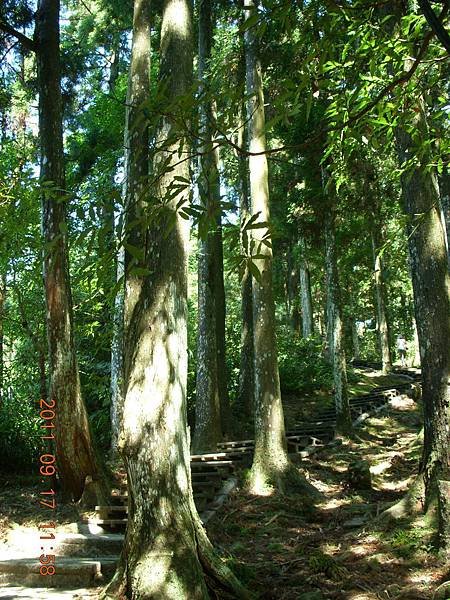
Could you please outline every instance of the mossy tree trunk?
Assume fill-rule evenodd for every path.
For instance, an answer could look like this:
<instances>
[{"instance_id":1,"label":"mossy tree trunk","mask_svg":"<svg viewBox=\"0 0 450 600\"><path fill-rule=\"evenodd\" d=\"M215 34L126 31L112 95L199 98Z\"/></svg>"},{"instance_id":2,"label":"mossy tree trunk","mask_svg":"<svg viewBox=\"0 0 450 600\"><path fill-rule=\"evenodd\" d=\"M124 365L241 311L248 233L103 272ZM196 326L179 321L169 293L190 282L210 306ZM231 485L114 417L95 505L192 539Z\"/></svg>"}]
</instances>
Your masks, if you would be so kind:
<instances>
[{"instance_id":1,"label":"mossy tree trunk","mask_svg":"<svg viewBox=\"0 0 450 600\"><path fill-rule=\"evenodd\" d=\"M189 181L189 148L181 124L187 116L183 104L190 89L192 70L191 6L189 0L165 0L162 13L160 79L164 86L166 114L161 120L156 137L156 151L152 175L156 184L150 198L145 185L148 163L144 154L147 148L147 129L138 98L148 95L150 45L149 1L135 0L131 67L129 77L133 88L130 119L130 170L134 181L132 198L136 210L128 215L134 224L128 244L141 242L142 254L137 257L127 251L127 281L125 299L125 333L124 342L125 400L120 445L127 472L129 497L128 524L123 549L115 577L104 593L104 597L126 597L132 599L157 598L171 600L208 599L206 571L215 584L228 589L235 598L246 597L245 592L216 556L202 526L193 501L186 410L187 360L187 255L190 224L178 214L189 202L189 186L180 186L180 182Z\"/></svg>"},{"instance_id":2,"label":"mossy tree trunk","mask_svg":"<svg viewBox=\"0 0 450 600\"><path fill-rule=\"evenodd\" d=\"M50 376L50 399L56 401L55 435L58 472L64 500L77 500L82 496L87 476L92 477L99 501L104 498L107 492L106 485L94 451L86 409L81 394L78 366L75 350L71 292L68 263L66 205L64 198L64 169L61 90L60 81L59 0L40 0L37 11L35 37L37 48L39 99L40 177L42 185L42 230L46 246L44 260L44 279L46 302L46 319L49 350Z\"/></svg>"},{"instance_id":3,"label":"mossy tree trunk","mask_svg":"<svg viewBox=\"0 0 450 600\"><path fill-rule=\"evenodd\" d=\"M450 479L450 391L448 383L450 368L450 285L444 229L440 213L439 192L436 174L428 164L429 157L426 152L417 166L405 168L401 178L404 209L408 218L408 235L416 322L421 357L422 379L422 395L424 415L424 444L420 470L425 482L425 503L427 508L438 504L440 517L440 529L444 545L448 543L448 522L448 511L437 500L439 487L443 489ZM423 98L418 94L415 101L415 107L410 112L410 125L414 130L415 139L430 139ZM400 165L404 167L409 158L415 155L417 147L408 129L399 126L395 132Z\"/></svg>"},{"instance_id":4,"label":"mossy tree trunk","mask_svg":"<svg viewBox=\"0 0 450 600\"><path fill-rule=\"evenodd\" d=\"M223 289L223 272L220 268L219 259L223 260L219 253L222 247L220 233L216 230L220 216L220 190L217 154L213 149L214 126L212 103L208 86L208 65L211 54L212 40L212 12L211 1L199 0L199 33L198 76L201 86L200 93L204 95L199 110L199 134L201 141L199 167L199 197L208 222L208 230L206 234L199 230L198 275L198 323L195 427L192 445L194 453L215 450L222 436L221 396L219 388L219 371L224 369L223 345L219 338L219 323L223 317L220 309L224 309L224 302L218 299L222 292L219 279L221 275ZM222 352L219 357L219 347Z\"/></svg>"},{"instance_id":5,"label":"mossy tree trunk","mask_svg":"<svg viewBox=\"0 0 450 600\"><path fill-rule=\"evenodd\" d=\"M253 262L261 275L253 280L254 379L255 383L255 451L249 481L250 489L255 493L267 493L271 486L283 491L291 478L295 479L298 474L288 459L283 410L281 399L275 328L275 310L272 283L272 252L270 232L268 225L270 221L268 177L268 168L266 156L265 121L261 65L258 53L258 40L253 26L245 30L246 90L249 97L247 105L249 148L249 166L252 215L268 226L252 230L256 251L260 257ZM255 14L257 4L252 0L244 0L245 19Z\"/></svg>"}]
</instances>

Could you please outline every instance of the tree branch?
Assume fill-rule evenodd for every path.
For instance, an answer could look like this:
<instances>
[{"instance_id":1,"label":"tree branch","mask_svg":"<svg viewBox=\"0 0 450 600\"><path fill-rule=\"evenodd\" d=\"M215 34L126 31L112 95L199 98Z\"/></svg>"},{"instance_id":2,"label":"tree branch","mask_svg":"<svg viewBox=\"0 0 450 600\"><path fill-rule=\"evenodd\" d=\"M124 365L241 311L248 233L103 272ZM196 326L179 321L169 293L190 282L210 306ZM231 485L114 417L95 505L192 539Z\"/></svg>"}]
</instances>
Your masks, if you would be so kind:
<instances>
[{"instance_id":1,"label":"tree branch","mask_svg":"<svg viewBox=\"0 0 450 600\"><path fill-rule=\"evenodd\" d=\"M437 37L441 42L447 51L450 53L450 37L443 25L439 17L437 17L428 0L418 0L419 5L427 21L431 28L434 32ZM448 0L446 4L448 7Z\"/></svg>"},{"instance_id":2,"label":"tree branch","mask_svg":"<svg viewBox=\"0 0 450 600\"><path fill-rule=\"evenodd\" d=\"M37 51L37 47L34 41L30 38L15 29L9 25L2 19L0 19L0 30L4 31L5 33L14 37L26 48L30 50L35 52Z\"/></svg>"}]
</instances>

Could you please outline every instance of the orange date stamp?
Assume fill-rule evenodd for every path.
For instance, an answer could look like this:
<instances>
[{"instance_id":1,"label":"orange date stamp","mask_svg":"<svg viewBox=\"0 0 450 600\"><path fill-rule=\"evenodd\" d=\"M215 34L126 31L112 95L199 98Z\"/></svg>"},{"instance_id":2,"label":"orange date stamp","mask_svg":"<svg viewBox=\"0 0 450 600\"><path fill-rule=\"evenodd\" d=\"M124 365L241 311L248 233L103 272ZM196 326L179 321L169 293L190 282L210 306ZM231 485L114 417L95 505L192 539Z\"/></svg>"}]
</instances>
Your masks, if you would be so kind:
<instances>
[{"instance_id":1,"label":"orange date stamp","mask_svg":"<svg viewBox=\"0 0 450 600\"><path fill-rule=\"evenodd\" d=\"M55 544L56 519L55 519L57 504L56 497L56 493L54 489L49 489L49 483L56 473L56 457L54 452L42 454L39 459L39 472L42 478L41 482L46 485L44 489L40 491L40 496L39 503L41 507L46 508L53 513L49 515L52 520L38 525L42 553L39 558L40 568L40 574L43 576L51 576L56 574L55 554L49 553L54 550L54 546L47 546L44 544ZM42 434L41 439L46 440L50 447L54 448L55 435L56 429L54 421L56 416L56 400L44 400L40 399L40 413Z\"/></svg>"}]
</instances>

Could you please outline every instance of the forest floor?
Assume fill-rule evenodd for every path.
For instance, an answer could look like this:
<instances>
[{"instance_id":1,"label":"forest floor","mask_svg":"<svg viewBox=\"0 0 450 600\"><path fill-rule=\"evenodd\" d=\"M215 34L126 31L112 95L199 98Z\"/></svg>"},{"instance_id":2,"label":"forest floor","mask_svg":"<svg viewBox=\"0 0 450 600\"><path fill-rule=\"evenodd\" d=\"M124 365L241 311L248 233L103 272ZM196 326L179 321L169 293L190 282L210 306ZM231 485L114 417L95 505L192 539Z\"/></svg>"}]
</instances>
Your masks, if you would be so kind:
<instances>
[{"instance_id":1,"label":"forest floor","mask_svg":"<svg viewBox=\"0 0 450 600\"><path fill-rule=\"evenodd\" d=\"M241 484L207 527L210 538L242 581L262 599L293 600L431 600L439 585L450 578L450 567L433 550L430 530L422 519L406 520L384 529L376 519L383 509L402 497L417 470L421 446L418 436L421 422L420 406L406 396L392 401L389 407L368 419L357 431L357 438L328 446L298 463L303 473L323 494L324 500L312 508L299 496L249 496L244 489L245 471L242 475ZM4 555L9 553L5 541L14 528L25 528L36 531L37 525L48 517L46 509L37 509L38 488L34 478L2 475L0 482L0 543ZM288 427L300 419L311 417L330 400L325 394L317 394L303 400L290 396L284 399ZM364 491L353 489L347 483L347 466L357 460L368 460L372 477L372 488ZM394 382L375 372L359 372L359 382L353 385L353 394L363 393L376 386ZM60 529L79 520L80 514L77 506L59 506L56 517Z\"/></svg>"},{"instance_id":2,"label":"forest floor","mask_svg":"<svg viewBox=\"0 0 450 600\"><path fill-rule=\"evenodd\" d=\"M418 437L421 422L420 407L412 400L403 396L391 402L388 408L366 420L357 431L357 441L343 440L341 444L327 447L298 463L303 473L324 494L324 501L311 508L300 496L278 496L256 497L246 494L243 486L237 490L229 502L208 527L208 532L214 544L219 547L241 580L262 599L293 600L422 600L432 599L436 589L450 577L450 565L437 555L432 546L431 532L422 518L404 520L388 526L379 524L376 518L383 510L401 498L412 481L417 470L421 447ZM347 483L347 469L350 464L361 459L369 462L372 479L372 489L362 491L353 489ZM385 380L372 373L370 387L387 384ZM299 409L295 406L286 406L288 415L295 415ZM308 409L315 406L317 401L312 398ZM296 399L289 397L289 404ZM310 412L304 406L302 412Z\"/></svg>"}]
</instances>

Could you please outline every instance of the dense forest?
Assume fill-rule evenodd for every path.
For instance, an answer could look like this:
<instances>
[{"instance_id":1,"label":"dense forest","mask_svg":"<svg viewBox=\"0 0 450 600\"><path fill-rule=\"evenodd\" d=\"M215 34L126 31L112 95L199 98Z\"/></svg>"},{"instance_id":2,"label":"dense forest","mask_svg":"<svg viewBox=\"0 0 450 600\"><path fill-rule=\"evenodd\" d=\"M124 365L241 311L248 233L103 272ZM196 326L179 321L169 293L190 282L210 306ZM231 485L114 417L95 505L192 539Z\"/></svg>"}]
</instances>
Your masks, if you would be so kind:
<instances>
[{"instance_id":1,"label":"dense forest","mask_svg":"<svg viewBox=\"0 0 450 600\"><path fill-rule=\"evenodd\" d=\"M450 237L449 6L448 1L344 0L3 0L0 9L0 498L0 583L0 598L81 598L140 599L271 598L309 600L450 599Z\"/></svg>"}]
</instances>

